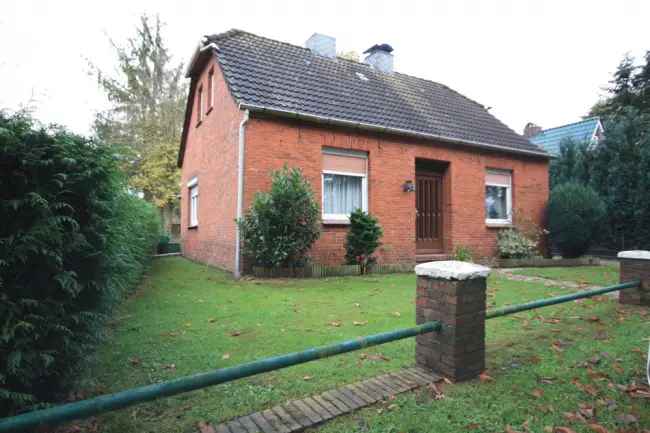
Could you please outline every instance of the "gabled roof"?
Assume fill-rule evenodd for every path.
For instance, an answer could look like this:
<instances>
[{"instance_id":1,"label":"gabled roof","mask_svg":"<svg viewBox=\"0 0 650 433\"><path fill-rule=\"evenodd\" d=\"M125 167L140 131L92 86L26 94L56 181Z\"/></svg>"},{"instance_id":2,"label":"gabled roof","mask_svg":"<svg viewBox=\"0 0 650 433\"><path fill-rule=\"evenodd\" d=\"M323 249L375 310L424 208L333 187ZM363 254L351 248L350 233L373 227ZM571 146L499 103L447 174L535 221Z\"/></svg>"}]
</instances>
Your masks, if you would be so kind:
<instances>
[{"instance_id":1,"label":"gabled roof","mask_svg":"<svg viewBox=\"0 0 650 433\"><path fill-rule=\"evenodd\" d=\"M592 117L580 121L557 127L547 129L542 131L530 138L530 141L542 148L552 155L559 155L560 151L560 147L563 142L568 141L579 143L587 142L591 143L597 133L602 127L599 117Z\"/></svg>"},{"instance_id":2,"label":"gabled roof","mask_svg":"<svg viewBox=\"0 0 650 433\"><path fill-rule=\"evenodd\" d=\"M495 118L483 106L442 84L396 72L388 74L377 71L367 64L340 58L333 59L320 56L305 48L259 36L239 30L231 30L224 33L207 37L192 61L188 74L192 76L200 72L203 62L200 57L212 46L231 92L241 108L277 115L432 139L499 150L548 157L545 152Z\"/></svg>"}]
</instances>

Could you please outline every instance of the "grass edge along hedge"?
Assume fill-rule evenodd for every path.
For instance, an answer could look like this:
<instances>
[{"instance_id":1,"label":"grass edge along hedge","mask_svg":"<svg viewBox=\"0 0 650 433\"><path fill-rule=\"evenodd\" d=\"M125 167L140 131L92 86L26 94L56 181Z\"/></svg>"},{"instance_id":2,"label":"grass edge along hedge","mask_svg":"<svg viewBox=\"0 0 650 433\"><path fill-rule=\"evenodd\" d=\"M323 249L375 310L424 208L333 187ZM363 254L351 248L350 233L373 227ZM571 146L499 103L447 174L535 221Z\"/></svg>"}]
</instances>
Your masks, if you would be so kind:
<instances>
[{"instance_id":1,"label":"grass edge along hedge","mask_svg":"<svg viewBox=\"0 0 650 433\"><path fill-rule=\"evenodd\" d=\"M127 192L112 149L57 127L44 128L25 113L12 114L0 113L0 418L60 400L71 384L75 373L91 355L102 334L103 324L114 306L140 279L158 238L159 230L158 213L151 205Z\"/></svg>"}]
</instances>

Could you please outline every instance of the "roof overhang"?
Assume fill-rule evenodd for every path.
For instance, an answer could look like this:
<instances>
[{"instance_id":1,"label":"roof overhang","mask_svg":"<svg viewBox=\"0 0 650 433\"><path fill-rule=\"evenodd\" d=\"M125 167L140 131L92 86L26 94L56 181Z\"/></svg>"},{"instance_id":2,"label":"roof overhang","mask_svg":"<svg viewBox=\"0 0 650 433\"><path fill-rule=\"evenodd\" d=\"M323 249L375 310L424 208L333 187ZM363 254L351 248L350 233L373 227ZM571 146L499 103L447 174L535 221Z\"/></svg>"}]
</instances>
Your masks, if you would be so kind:
<instances>
[{"instance_id":1,"label":"roof overhang","mask_svg":"<svg viewBox=\"0 0 650 433\"><path fill-rule=\"evenodd\" d=\"M247 109L254 113L264 113L281 117L298 119L323 124L334 125L368 131L387 133L429 140L458 144L471 147L501 152L518 154L547 159L551 158L551 155L542 150L537 151L533 150L512 148L512 147L480 142L469 140L465 140L398 128L347 120L338 118L321 116L289 110L266 107L253 104L243 103L239 104L240 109Z\"/></svg>"}]
</instances>

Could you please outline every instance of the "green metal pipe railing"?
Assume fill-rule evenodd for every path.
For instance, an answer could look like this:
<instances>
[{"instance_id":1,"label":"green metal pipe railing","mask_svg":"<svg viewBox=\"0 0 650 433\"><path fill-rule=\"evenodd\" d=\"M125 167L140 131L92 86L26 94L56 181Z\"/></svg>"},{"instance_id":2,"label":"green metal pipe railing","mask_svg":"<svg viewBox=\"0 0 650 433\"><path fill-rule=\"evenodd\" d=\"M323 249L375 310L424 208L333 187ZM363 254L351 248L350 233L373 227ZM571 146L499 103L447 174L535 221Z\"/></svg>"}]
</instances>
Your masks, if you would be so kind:
<instances>
[{"instance_id":1,"label":"green metal pipe railing","mask_svg":"<svg viewBox=\"0 0 650 433\"><path fill-rule=\"evenodd\" d=\"M637 280L610 286L594 289L587 290L571 294L559 296L533 301L527 303L514 305L492 310L486 312L486 319L492 319L512 314L523 311L530 310L562 303L595 296L625 289L636 288L642 283L638 280Z\"/></svg>"},{"instance_id":2,"label":"green metal pipe railing","mask_svg":"<svg viewBox=\"0 0 650 433\"><path fill-rule=\"evenodd\" d=\"M52 426L76 419L84 418L159 398L180 394L213 385L221 384L243 378L365 348L441 330L442 324L436 320L414 327L357 338L334 344L278 356L266 358L248 363L204 373L197 374L161 383L144 386L90 399L26 413L10 418L0 420L0 433L24 432L42 426ZM520 312L557 304L639 286L641 282L637 280L606 287L506 307L486 312L486 320Z\"/></svg>"},{"instance_id":3,"label":"green metal pipe railing","mask_svg":"<svg viewBox=\"0 0 650 433\"><path fill-rule=\"evenodd\" d=\"M136 404L228 382L266 372L280 369L361 349L440 330L441 322L431 321L414 327L357 338L334 344L259 360L235 366L197 374L161 383L144 386L90 399L26 413L10 418L0 420L0 433L25 432L40 426L52 426L76 419L84 418Z\"/></svg>"}]
</instances>

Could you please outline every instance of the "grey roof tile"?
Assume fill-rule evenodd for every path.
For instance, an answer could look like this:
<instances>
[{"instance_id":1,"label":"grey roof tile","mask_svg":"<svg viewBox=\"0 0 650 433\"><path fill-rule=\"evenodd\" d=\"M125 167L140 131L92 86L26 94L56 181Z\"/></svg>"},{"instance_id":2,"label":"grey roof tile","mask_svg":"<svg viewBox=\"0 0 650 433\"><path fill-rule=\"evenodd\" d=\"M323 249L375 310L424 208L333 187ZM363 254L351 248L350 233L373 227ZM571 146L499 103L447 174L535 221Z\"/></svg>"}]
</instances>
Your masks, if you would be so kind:
<instances>
[{"instance_id":1,"label":"grey roof tile","mask_svg":"<svg viewBox=\"0 0 650 433\"><path fill-rule=\"evenodd\" d=\"M384 74L363 63L340 58L332 59L317 55L305 48L259 36L239 30L231 30L221 34L209 36L206 43L214 42L218 47L217 57L233 95L243 106L252 105L274 110L280 110L378 126L445 138L449 140L543 153L541 149L506 126L487 111L483 106L442 84L400 73Z\"/></svg>"}]
</instances>

